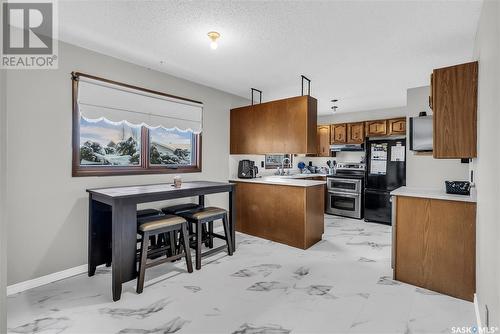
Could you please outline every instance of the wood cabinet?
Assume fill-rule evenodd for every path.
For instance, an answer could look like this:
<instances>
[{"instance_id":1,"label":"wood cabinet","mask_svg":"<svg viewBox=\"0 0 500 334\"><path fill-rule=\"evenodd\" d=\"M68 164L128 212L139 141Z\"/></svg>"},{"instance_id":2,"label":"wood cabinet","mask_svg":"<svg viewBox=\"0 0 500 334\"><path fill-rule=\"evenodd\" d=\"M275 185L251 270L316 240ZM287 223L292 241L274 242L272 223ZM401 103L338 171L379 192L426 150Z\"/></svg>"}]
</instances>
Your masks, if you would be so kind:
<instances>
[{"instance_id":1,"label":"wood cabinet","mask_svg":"<svg viewBox=\"0 0 500 334\"><path fill-rule=\"evenodd\" d=\"M430 104L433 110L433 154L434 158L469 158L477 156L477 100L478 78L478 62L468 63L434 70L431 79L431 89Z\"/></svg>"},{"instance_id":2,"label":"wood cabinet","mask_svg":"<svg viewBox=\"0 0 500 334\"><path fill-rule=\"evenodd\" d=\"M330 126L328 125L321 125L317 127L317 144L318 142L317 156L322 157L327 157L331 156L330 145Z\"/></svg>"},{"instance_id":3,"label":"wood cabinet","mask_svg":"<svg viewBox=\"0 0 500 334\"><path fill-rule=\"evenodd\" d=\"M324 230L324 224L325 186L300 187L283 185L240 182L236 182L237 186L236 197L236 205L238 209L236 213L236 230L244 233L285 244L302 249L306 249L318 242L321 241Z\"/></svg>"},{"instance_id":4,"label":"wood cabinet","mask_svg":"<svg viewBox=\"0 0 500 334\"><path fill-rule=\"evenodd\" d=\"M364 122L360 122L356 123L348 123L347 126L347 143L354 144L360 144L364 142Z\"/></svg>"},{"instance_id":5,"label":"wood cabinet","mask_svg":"<svg viewBox=\"0 0 500 334\"><path fill-rule=\"evenodd\" d=\"M465 202L401 196L396 196L393 203L396 207L394 279L398 280L455 297L472 301L475 290L475 238L476 204L472 202Z\"/></svg>"},{"instance_id":6,"label":"wood cabinet","mask_svg":"<svg viewBox=\"0 0 500 334\"><path fill-rule=\"evenodd\" d=\"M296 153L317 153L317 100L309 96L300 96L245 107L230 109L230 154Z\"/></svg>"},{"instance_id":7,"label":"wood cabinet","mask_svg":"<svg viewBox=\"0 0 500 334\"><path fill-rule=\"evenodd\" d=\"M382 136L386 136L387 134L387 124L386 120L372 120L374 121L369 121L365 122L366 135L367 137Z\"/></svg>"},{"instance_id":8,"label":"wood cabinet","mask_svg":"<svg viewBox=\"0 0 500 334\"><path fill-rule=\"evenodd\" d=\"M335 124L331 125L331 143L334 144L345 144L347 141L347 125L345 124Z\"/></svg>"},{"instance_id":9,"label":"wood cabinet","mask_svg":"<svg viewBox=\"0 0 500 334\"><path fill-rule=\"evenodd\" d=\"M406 134L406 118L398 118L394 119L391 119L387 120L387 129L388 135L402 135Z\"/></svg>"}]
</instances>

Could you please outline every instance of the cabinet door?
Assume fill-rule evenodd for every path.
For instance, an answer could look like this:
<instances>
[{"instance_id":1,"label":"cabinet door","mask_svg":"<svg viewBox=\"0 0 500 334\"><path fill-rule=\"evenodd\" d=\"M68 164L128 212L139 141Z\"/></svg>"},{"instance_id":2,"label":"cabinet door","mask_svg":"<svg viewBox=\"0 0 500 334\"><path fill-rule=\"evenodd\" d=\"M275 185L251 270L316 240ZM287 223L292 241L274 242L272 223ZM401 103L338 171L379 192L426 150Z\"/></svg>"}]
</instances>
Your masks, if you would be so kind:
<instances>
[{"instance_id":1,"label":"cabinet door","mask_svg":"<svg viewBox=\"0 0 500 334\"><path fill-rule=\"evenodd\" d=\"M321 157L329 157L330 155L330 126L328 125L324 125L322 126L318 126L317 129L317 140L318 144L317 155Z\"/></svg>"},{"instance_id":2,"label":"cabinet door","mask_svg":"<svg viewBox=\"0 0 500 334\"><path fill-rule=\"evenodd\" d=\"M477 96L478 62L473 62L434 70L433 75L432 99L433 111L433 142L434 146L433 151L434 158L469 158L477 156Z\"/></svg>"},{"instance_id":3,"label":"cabinet door","mask_svg":"<svg viewBox=\"0 0 500 334\"><path fill-rule=\"evenodd\" d=\"M396 119L391 119L387 121L388 125L388 134L391 135L402 135L406 134L406 118L398 118Z\"/></svg>"},{"instance_id":4,"label":"cabinet door","mask_svg":"<svg viewBox=\"0 0 500 334\"><path fill-rule=\"evenodd\" d=\"M347 126L347 143L358 144L363 143L364 141L364 124L363 122L359 122L357 123L348 123Z\"/></svg>"},{"instance_id":5,"label":"cabinet door","mask_svg":"<svg viewBox=\"0 0 500 334\"><path fill-rule=\"evenodd\" d=\"M331 142L334 144L345 144L347 140L347 137L346 124L333 124L331 128L332 133L331 134Z\"/></svg>"},{"instance_id":6,"label":"cabinet door","mask_svg":"<svg viewBox=\"0 0 500 334\"><path fill-rule=\"evenodd\" d=\"M230 114L230 154L256 154L279 153L309 153L316 154L317 146L317 100L309 96L300 96L287 99L268 102L251 106L231 109Z\"/></svg>"},{"instance_id":7,"label":"cabinet door","mask_svg":"<svg viewBox=\"0 0 500 334\"><path fill-rule=\"evenodd\" d=\"M396 244L395 279L466 300L472 301L475 290L475 233L476 207L475 203L398 196L396 211Z\"/></svg>"},{"instance_id":8,"label":"cabinet door","mask_svg":"<svg viewBox=\"0 0 500 334\"><path fill-rule=\"evenodd\" d=\"M366 136L370 137L377 136L383 136L387 135L387 124L386 120L376 120L374 121L368 121L365 123L366 135Z\"/></svg>"}]
</instances>

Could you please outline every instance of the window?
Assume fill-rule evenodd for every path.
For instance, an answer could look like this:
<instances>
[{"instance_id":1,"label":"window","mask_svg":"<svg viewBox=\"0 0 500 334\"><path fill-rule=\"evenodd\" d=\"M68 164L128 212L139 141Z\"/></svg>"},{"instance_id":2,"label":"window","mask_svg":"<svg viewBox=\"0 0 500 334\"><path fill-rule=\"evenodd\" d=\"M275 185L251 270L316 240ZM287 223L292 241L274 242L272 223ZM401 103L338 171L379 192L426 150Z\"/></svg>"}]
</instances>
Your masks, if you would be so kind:
<instances>
[{"instance_id":1,"label":"window","mask_svg":"<svg viewBox=\"0 0 500 334\"><path fill-rule=\"evenodd\" d=\"M203 105L199 102L169 95L80 73L73 73L73 176L85 176L197 172L201 171L201 147L202 113Z\"/></svg>"}]
</instances>

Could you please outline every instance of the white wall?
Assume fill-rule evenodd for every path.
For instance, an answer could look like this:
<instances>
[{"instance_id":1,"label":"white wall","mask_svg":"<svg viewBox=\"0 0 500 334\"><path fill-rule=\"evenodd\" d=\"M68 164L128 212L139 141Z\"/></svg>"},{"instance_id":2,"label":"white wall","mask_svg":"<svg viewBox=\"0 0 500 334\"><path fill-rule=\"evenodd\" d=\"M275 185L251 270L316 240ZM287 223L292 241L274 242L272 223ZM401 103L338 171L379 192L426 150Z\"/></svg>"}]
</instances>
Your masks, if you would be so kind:
<instances>
[{"instance_id":1,"label":"white wall","mask_svg":"<svg viewBox=\"0 0 500 334\"><path fill-rule=\"evenodd\" d=\"M486 326L486 305L489 310L489 326L500 326L500 231L499 222L500 214L499 209L500 188L498 175L500 169L499 152L499 137L500 80L500 5L498 1L485 0L483 4L475 45L475 56L479 61L478 125L478 157L475 162L477 174L476 180L478 201L477 205L476 244L476 289L483 326Z\"/></svg>"},{"instance_id":2,"label":"white wall","mask_svg":"<svg viewBox=\"0 0 500 334\"><path fill-rule=\"evenodd\" d=\"M406 154L407 160L407 172L406 181L408 186L423 188L444 188L444 180L469 180L469 168L468 164L462 164L459 160L439 159L435 159L430 156L418 155L409 150L409 143L407 143L407 150ZM374 110L350 113L340 113L329 116L319 117L318 124L324 124L351 122L400 117L404 116L409 117L418 116L419 112L425 111L429 114L433 114L428 105L429 87L426 86L422 87L412 88L407 90L407 106L403 107ZM325 161L332 158L315 158L320 165ZM339 156L343 161L343 156Z\"/></svg>"},{"instance_id":3,"label":"white wall","mask_svg":"<svg viewBox=\"0 0 500 334\"><path fill-rule=\"evenodd\" d=\"M6 333L6 287L7 275L6 271L7 267L7 255L6 257L7 248L6 244L7 240L5 224L5 190L6 172L5 168L6 164L5 154L6 142L6 70L0 70L0 333Z\"/></svg>"},{"instance_id":4,"label":"white wall","mask_svg":"<svg viewBox=\"0 0 500 334\"><path fill-rule=\"evenodd\" d=\"M8 283L12 284L87 263L87 188L166 182L171 182L174 175L157 175L72 178L71 173L71 143L72 109L70 72L79 71L204 102L203 155L203 173L181 175L184 180L202 179L207 180L227 181L229 148L229 108L249 104L248 100L204 86L145 68L68 44L59 43L59 70L10 71L7 75L7 110L8 138L7 157L8 178L7 183L8 231ZM227 195L211 195L207 197L207 204L227 206Z\"/></svg>"}]
</instances>

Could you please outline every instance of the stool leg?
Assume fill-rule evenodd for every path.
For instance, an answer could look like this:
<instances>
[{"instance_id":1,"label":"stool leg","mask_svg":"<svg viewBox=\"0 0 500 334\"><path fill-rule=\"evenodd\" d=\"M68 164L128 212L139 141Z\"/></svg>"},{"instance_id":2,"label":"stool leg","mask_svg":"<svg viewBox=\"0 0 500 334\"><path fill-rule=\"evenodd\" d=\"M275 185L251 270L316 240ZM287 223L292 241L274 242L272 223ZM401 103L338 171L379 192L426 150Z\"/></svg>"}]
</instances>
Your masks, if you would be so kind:
<instances>
[{"instance_id":1,"label":"stool leg","mask_svg":"<svg viewBox=\"0 0 500 334\"><path fill-rule=\"evenodd\" d=\"M193 272L192 262L190 250L189 241L189 235L187 230L186 223L182 225L181 233L181 237L182 239L185 256L187 268L188 272L191 273Z\"/></svg>"},{"instance_id":2,"label":"stool leg","mask_svg":"<svg viewBox=\"0 0 500 334\"><path fill-rule=\"evenodd\" d=\"M169 253L170 255L168 256L172 256L176 254L175 248L176 248L174 237L174 233L176 233L176 231L172 231L168 233L169 237L170 248Z\"/></svg>"},{"instance_id":3,"label":"stool leg","mask_svg":"<svg viewBox=\"0 0 500 334\"><path fill-rule=\"evenodd\" d=\"M227 216L227 212L222 218L223 222L224 231L226 239L228 250L228 254L231 256L233 253L231 235Z\"/></svg>"},{"instance_id":4,"label":"stool leg","mask_svg":"<svg viewBox=\"0 0 500 334\"><path fill-rule=\"evenodd\" d=\"M148 249L149 236L149 232L145 232L142 237L141 246L141 252L140 250L141 255L139 265L139 273L137 279L137 290L136 290L138 294L142 293L144 284L144 280L146 265Z\"/></svg>"},{"instance_id":5,"label":"stool leg","mask_svg":"<svg viewBox=\"0 0 500 334\"><path fill-rule=\"evenodd\" d=\"M208 235L207 228L204 223L203 225L202 223L202 233L205 247L209 247L209 240Z\"/></svg>"},{"instance_id":6,"label":"stool leg","mask_svg":"<svg viewBox=\"0 0 500 334\"><path fill-rule=\"evenodd\" d=\"M198 222L196 222L196 260L196 270L200 270L201 268L201 255L202 235L202 224Z\"/></svg>"},{"instance_id":7,"label":"stool leg","mask_svg":"<svg viewBox=\"0 0 500 334\"><path fill-rule=\"evenodd\" d=\"M213 225L213 221L210 221L208 224L208 233L209 243L208 247L211 248L213 248L214 247L213 242L214 239L213 234L214 230Z\"/></svg>"}]
</instances>

